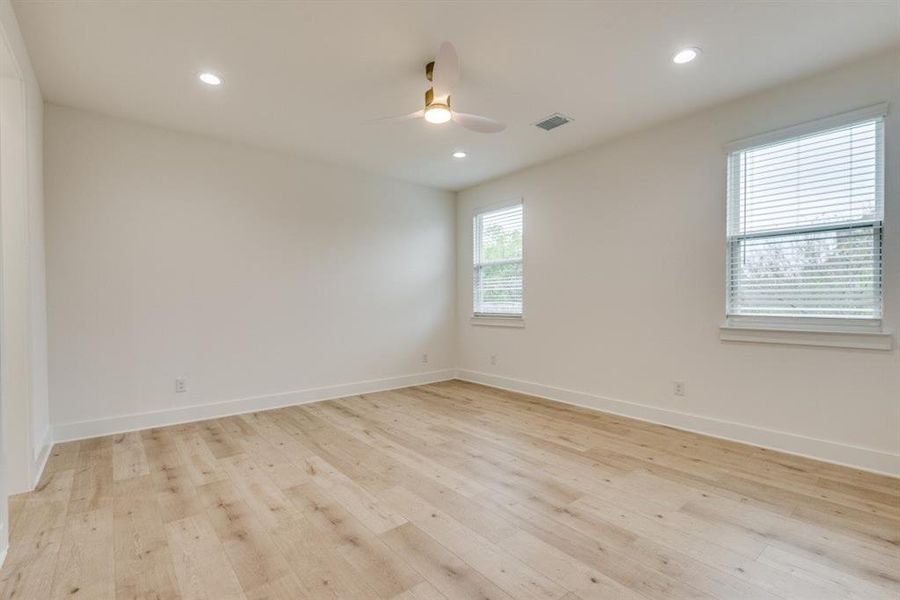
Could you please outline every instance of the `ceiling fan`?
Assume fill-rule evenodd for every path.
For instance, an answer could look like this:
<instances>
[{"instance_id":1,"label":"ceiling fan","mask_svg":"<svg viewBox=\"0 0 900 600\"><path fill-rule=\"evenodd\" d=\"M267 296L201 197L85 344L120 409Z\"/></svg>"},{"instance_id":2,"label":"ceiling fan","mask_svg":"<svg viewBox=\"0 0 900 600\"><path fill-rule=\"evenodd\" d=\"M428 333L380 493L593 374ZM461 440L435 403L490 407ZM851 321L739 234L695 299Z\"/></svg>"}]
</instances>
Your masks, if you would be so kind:
<instances>
[{"instance_id":1,"label":"ceiling fan","mask_svg":"<svg viewBox=\"0 0 900 600\"><path fill-rule=\"evenodd\" d=\"M505 130L505 124L486 117L451 110L451 92L459 80L460 72L458 55L452 43L443 42L434 61L426 65L426 77L432 86L425 92L425 105L424 109L400 116L377 119L381 121L399 121L423 118L431 124L442 124L452 120L467 129L482 133L495 133Z\"/></svg>"}]
</instances>

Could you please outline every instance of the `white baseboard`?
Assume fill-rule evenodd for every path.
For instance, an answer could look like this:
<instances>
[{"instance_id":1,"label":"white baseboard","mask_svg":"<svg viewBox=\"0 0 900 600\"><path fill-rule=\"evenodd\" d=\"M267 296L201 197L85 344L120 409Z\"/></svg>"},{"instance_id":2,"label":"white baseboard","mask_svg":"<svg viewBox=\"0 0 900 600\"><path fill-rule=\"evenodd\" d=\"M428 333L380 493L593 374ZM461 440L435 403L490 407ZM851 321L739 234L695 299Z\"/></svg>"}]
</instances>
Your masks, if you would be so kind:
<instances>
[{"instance_id":1,"label":"white baseboard","mask_svg":"<svg viewBox=\"0 0 900 600\"><path fill-rule=\"evenodd\" d=\"M122 416L53 425L53 440L57 443L183 423L296 405L355 395L418 385L453 379L456 372L453 368L436 371L293 391L284 393L225 401Z\"/></svg>"},{"instance_id":2,"label":"white baseboard","mask_svg":"<svg viewBox=\"0 0 900 600\"><path fill-rule=\"evenodd\" d=\"M457 370L458 379L531 395L581 407L633 418L722 439L744 443L841 465L896 477L900 477L900 456L874 449L850 445L774 430L605 397L583 392L571 390L469 370Z\"/></svg>"},{"instance_id":3,"label":"white baseboard","mask_svg":"<svg viewBox=\"0 0 900 600\"><path fill-rule=\"evenodd\" d=\"M31 472L32 476L31 489L35 489L39 482L53 446L52 428L48 426L39 445L34 446L35 455Z\"/></svg>"},{"instance_id":4,"label":"white baseboard","mask_svg":"<svg viewBox=\"0 0 900 600\"><path fill-rule=\"evenodd\" d=\"M294 391L285 393L85 421L56 424L52 427L52 436L42 449L36 481L40 476L53 442L63 442L270 409L448 380L454 378L531 395L581 407L638 419L727 440L739 442L896 477L900 476L900 456L874 449L856 446L687 413L561 388L469 370L446 369L423 373Z\"/></svg>"}]
</instances>

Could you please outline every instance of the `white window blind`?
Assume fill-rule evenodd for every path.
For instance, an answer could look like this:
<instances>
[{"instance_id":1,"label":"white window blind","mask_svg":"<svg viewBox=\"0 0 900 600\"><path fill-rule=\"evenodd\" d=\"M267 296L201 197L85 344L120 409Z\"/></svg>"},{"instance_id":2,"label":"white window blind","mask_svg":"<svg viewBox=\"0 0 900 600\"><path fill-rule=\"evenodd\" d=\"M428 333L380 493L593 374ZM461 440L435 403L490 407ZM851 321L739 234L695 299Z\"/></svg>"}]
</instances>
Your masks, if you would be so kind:
<instances>
[{"instance_id":1,"label":"white window blind","mask_svg":"<svg viewBox=\"0 0 900 600\"><path fill-rule=\"evenodd\" d=\"M883 115L835 125L833 119L825 129L733 151L728 155L728 314L756 316L881 319L882 301L882 248L884 143Z\"/></svg>"},{"instance_id":2,"label":"white window blind","mask_svg":"<svg viewBox=\"0 0 900 600\"><path fill-rule=\"evenodd\" d=\"M476 214L473 220L474 232L474 316L485 316L518 317L522 315L523 299L523 204L516 204Z\"/></svg>"}]
</instances>

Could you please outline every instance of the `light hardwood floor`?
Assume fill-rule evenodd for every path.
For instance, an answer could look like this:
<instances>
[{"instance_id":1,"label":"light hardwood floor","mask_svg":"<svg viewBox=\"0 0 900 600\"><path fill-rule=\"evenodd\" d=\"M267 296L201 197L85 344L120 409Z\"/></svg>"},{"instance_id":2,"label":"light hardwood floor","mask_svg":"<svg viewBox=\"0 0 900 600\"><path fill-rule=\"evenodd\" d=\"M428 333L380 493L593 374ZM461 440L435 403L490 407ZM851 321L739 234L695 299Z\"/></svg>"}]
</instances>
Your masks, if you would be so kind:
<instances>
[{"instance_id":1,"label":"light hardwood floor","mask_svg":"<svg viewBox=\"0 0 900 600\"><path fill-rule=\"evenodd\" d=\"M56 445L37 491L11 499L11 548L0 578L2 598L47 599L364 599L368 600L683 599L826 599L900 597L900 480L880 476L457 381Z\"/></svg>"}]
</instances>

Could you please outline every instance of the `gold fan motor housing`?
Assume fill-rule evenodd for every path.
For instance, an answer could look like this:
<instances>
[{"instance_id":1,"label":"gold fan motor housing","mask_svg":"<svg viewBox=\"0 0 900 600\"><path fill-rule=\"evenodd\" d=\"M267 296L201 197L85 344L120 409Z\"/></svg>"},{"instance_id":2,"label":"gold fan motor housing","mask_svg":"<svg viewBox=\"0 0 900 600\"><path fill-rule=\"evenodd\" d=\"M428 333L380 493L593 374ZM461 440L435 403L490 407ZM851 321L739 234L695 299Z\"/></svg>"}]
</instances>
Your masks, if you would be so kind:
<instances>
[{"instance_id":1,"label":"gold fan motor housing","mask_svg":"<svg viewBox=\"0 0 900 600\"><path fill-rule=\"evenodd\" d=\"M450 107L450 96L447 97L446 102L434 102L434 93L433 88L429 88L425 94L425 108L434 107L441 107L449 109Z\"/></svg>"},{"instance_id":2,"label":"gold fan motor housing","mask_svg":"<svg viewBox=\"0 0 900 600\"><path fill-rule=\"evenodd\" d=\"M434 92L433 88L429 88L426 92L425 97L425 105L426 109L432 107L438 107L450 109L450 97L448 96L445 103L443 102L434 102ZM436 62L432 61L426 64L426 77L429 82L433 81L433 74L435 63Z\"/></svg>"}]
</instances>

